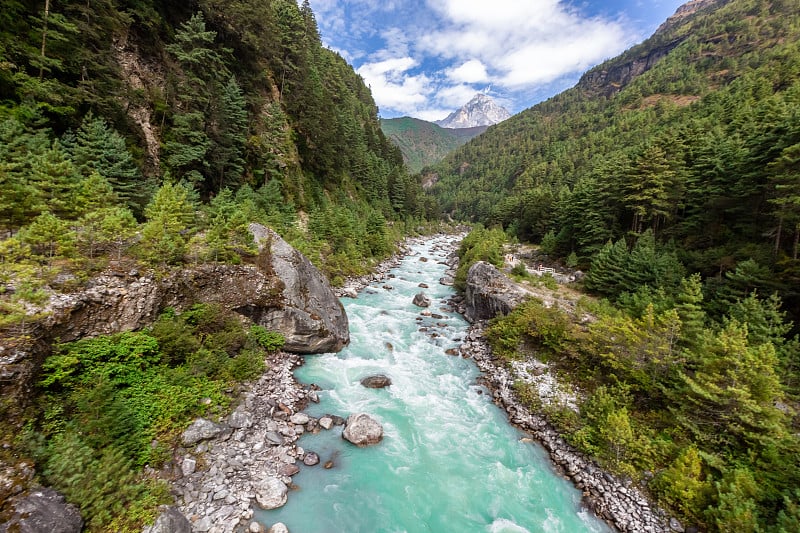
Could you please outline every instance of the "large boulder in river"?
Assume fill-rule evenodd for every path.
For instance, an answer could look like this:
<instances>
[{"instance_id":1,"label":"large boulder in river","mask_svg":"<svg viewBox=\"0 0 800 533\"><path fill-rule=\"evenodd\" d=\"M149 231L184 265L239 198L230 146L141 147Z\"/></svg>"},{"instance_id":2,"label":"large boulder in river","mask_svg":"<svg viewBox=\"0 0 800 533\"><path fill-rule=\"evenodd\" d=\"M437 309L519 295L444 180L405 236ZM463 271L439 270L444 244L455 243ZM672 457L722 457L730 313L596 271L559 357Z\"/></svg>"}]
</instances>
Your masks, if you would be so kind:
<instances>
[{"instance_id":1,"label":"large boulder in river","mask_svg":"<svg viewBox=\"0 0 800 533\"><path fill-rule=\"evenodd\" d=\"M274 477L268 477L254 484L255 497L258 504L262 509L267 510L275 509L283 506L287 502L288 496L288 487L280 480Z\"/></svg>"},{"instance_id":2,"label":"large boulder in river","mask_svg":"<svg viewBox=\"0 0 800 533\"><path fill-rule=\"evenodd\" d=\"M384 388L392 384L392 382L390 378L384 375L374 375L363 378L360 382L364 387L376 389L380 388Z\"/></svg>"},{"instance_id":3,"label":"large boulder in river","mask_svg":"<svg viewBox=\"0 0 800 533\"><path fill-rule=\"evenodd\" d=\"M526 289L515 283L502 274L496 267L487 262L479 261L470 267L466 281L465 298L466 308L465 317L471 322L489 319L499 315L504 315L509 313L517 306L530 296L530 292Z\"/></svg>"},{"instance_id":4,"label":"large boulder in river","mask_svg":"<svg viewBox=\"0 0 800 533\"><path fill-rule=\"evenodd\" d=\"M0 532L39 533L79 533L83 527L83 520L78 510L74 505L66 503L65 497L51 488L42 488L33 491L25 497L19 498L11 503L9 520L0 525Z\"/></svg>"},{"instance_id":5,"label":"large boulder in river","mask_svg":"<svg viewBox=\"0 0 800 533\"><path fill-rule=\"evenodd\" d=\"M382 439L383 435L383 429L380 423L366 413L358 413L350 415L347 419L343 433L343 438L356 445L362 447L379 443Z\"/></svg>"},{"instance_id":6,"label":"large boulder in river","mask_svg":"<svg viewBox=\"0 0 800 533\"><path fill-rule=\"evenodd\" d=\"M419 307L429 307L431 304L431 298L424 293L420 292L415 295L412 301L413 304Z\"/></svg>"}]
</instances>

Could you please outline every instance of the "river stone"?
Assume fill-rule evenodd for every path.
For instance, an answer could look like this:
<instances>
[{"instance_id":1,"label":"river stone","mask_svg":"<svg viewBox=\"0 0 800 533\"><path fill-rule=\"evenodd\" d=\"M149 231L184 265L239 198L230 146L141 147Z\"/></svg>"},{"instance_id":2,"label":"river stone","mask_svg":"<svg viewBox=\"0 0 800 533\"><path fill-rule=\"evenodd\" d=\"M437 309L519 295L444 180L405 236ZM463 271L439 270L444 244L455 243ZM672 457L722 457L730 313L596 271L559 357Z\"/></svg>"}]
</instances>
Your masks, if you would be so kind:
<instances>
[{"instance_id":1,"label":"river stone","mask_svg":"<svg viewBox=\"0 0 800 533\"><path fill-rule=\"evenodd\" d=\"M243 429L250 428L253 424L253 415L246 410L244 406L240 406L234 411L233 411L229 417L228 423L232 428L236 429L245 428Z\"/></svg>"},{"instance_id":2,"label":"river stone","mask_svg":"<svg viewBox=\"0 0 800 533\"><path fill-rule=\"evenodd\" d=\"M420 288L424 288L425 289L429 288L429 285L425 283L419 283L418 287Z\"/></svg>"},{"instance_id":3,"label":"river stone","mask_svg":"<svg viewBox=\"0 0 800 533\"><path fill-rule=\"evenodd\" d=\"M319 455L314 452L307 452L303 459L303 463L307 466L314 466L319 464L320 460Z\"/></svg>"},{"instance_id":4,"label":"river stone","mask_svg":"<svg viewBox=\"0 0 800 533\"><path fill-rule=\"evenodd\" d=\"M392 384L391 379L384 375L375 375L363 378L360 382L364 387L376 389L380 388L384 388Z\"/></svg>"},{"instance_id":5,"label":"river stone","mask_svg":"<svg viewBox=\"0 0 800 533\"><path fill-rule=\"evenodd\" d=\"M190 446L203 440L211 439L219 435L224 429L224 427L220 425L203 418L198 418L182 433L182 443L186 446Z\"/></svg>"},{"instance_id":6,"label":"river stone","mask_svg":"<svg viewBox=\"0 0 800 533\"><path fill-rule=\"evenodd\" d=\"M429 307L431 304L431 299L424 293L420 292L415 295L412 301L413 304L419 307Z\"/></svg>"},{"instance_id":7,"label":"river stone","mask_svg":"<svg viewBox=\"0 0 800 533\"><path fill-rule=\"evenodd\" d=\"M0 531L5 532L38 533L80 533L83 527L83 520L78 510L74 505L66 503L65 497L49 487L33 491L25 497L17 500L11 504L10 509L13 513L8 521L0 525Z\"/></svg>"},{"instance_id":8,"label":"river stone","mask_svg":"<svg viewBox=\"0 0 800 533\"><path fill-rule=\"evenodd\" d=\"M295 464L282 464L278 469L278 473L286 477L290 477L296 475L300 471L299 467Z\"/></svg>"},{"instance_id":9,"label":"river stone","mask_svg":"<svg viewBox=\"0 0 800 533\"><path fill-rule=\"evenodd\" d=\"M383 435L383 429L379 422L378 422L369 415L365 413L356 413L349 416L346 422L342 437L348 441L360 447L367 446L379 443L382 439Z\"/></svg>"},{"instance_id":10,"label":"river stone","mask_svg":"<svg viewBox=\"0 0 800 533\"><path fill-rule=\"evenodd\" d=\"M281 507L286 504L288 490L287 486L279 479L272 477L267 477L260 482L254 483L255 498L260 507L265 510L275 509Z\"/></svg>"},{"instance_id":11,"label":"river stone","mask_svg":"<svg viewBox=\"0 0 800 533\"><path fill-rule=\"evenodd\" d=\"M310 418L307 414L300 412L293 414L290 418L290 422L296 425L301 425L305 424L309 422Z\"/></svg>"},{"instance_id":12,"label":"river stone","mask_svg":"<svg viewBox=\"0 0 800 533\"><path fill-rule=\"evenodd\" d=\"M160 514L153 525L144 528L142 533L192 533L192 527L188 520L177 508L170 506L162 506Z\"/></svg>"},{"instance_id":13,"label":"river stone","mask_svg":"<svg viewBox=\"0 0 800 533\"><path fill-rule=\"evenodd\" d=\"M278 522L280 523L273 524L270 528L267 533L289 533L289 531L286 525L282 523Z\"/></svg>"},{"instance_id":14,"label":"river stone","mask_svg":"<svg viewBox=\"0 0 800 533\"><path fill-rule=\"evenodd\" d=\"M319 422L319 426L326 430L332 429L330 428L333 427L333 419L327 416L323 416L325 417L320 418L318 424Z\"/></svg>"},{"instance_id":15,"label":"river stone","mask_svg":"<svg viewBox=\"0 0 800 533\"><path fill-rule=\"evenodd\" d=\"M275 431L266 431L265 438L268 443L274 446L284 445L285 441L284 437Z\"/></svg>"},{"instance_id":16,"label":"river stone","mask_svg":"<svg viewBox=\"0 0 800 533\"><path fill-rule=\"evenodd\" d=\"M187 456L182 460L181 468L183 476L188 476L195 472L196 468L196 460L192 457Z\"/></svg>"},{"instance_id":17,"label":"river stone","mask_svg":"<svg viewBox=\"0 0 800 533\"><path fill-rule=\"evenodd\" d=\"M349 298L354 299L358 298L358 292L353 288L345 288L341 289L341 296Z\"/></svg>"}]
</instances>

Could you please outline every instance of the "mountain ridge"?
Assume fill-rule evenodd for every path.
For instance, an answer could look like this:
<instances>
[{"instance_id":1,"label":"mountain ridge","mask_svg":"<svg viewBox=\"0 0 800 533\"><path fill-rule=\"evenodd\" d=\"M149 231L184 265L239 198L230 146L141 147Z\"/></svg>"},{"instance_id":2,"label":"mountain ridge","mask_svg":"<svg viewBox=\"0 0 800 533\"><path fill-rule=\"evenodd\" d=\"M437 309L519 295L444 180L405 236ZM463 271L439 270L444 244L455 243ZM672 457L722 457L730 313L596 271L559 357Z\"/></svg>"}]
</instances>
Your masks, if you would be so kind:
<instances>
[{"instance_id":1,"label":"mountain ridge","mask_svg":"<svg viewBox=\"0 0 800 533\"><path fill-rule=\"evenodd\" d=\"M433 122L439 126L445 128L457 129L495 125L511 117L511 114L504 108L496 104L492 98L482 93L478 93L472 99L459 109L448 115L445 119Z\"/></svg>"}]
</instances>

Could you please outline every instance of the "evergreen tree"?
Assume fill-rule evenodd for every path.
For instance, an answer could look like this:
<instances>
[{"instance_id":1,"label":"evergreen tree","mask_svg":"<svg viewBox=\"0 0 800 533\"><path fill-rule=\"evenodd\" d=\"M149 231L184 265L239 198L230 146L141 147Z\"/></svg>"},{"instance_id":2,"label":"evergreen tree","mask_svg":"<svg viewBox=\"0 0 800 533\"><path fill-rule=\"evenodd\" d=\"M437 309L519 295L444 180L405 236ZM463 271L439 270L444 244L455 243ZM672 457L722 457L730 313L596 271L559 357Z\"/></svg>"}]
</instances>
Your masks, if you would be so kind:
<instances>
[{"instance_id":1,"label":"evergreen tree","mask_svg":"<svg viewBox=\"0 0 800 533\"><path fill-rule=\"evenodd\" d=\"M83 120L75 138L75 146L72 157L76 165L83 175L87 177L96 172L110 183L117 195L131 209L135 211L141 211L144 197L143 177L128 149L122 136L108 125L106 121L89 113Z\"/></svg>"},{"instance_id":2,"label":"evergreen tree","mask_svg":"<svg viewBox=\"0 0 800 533\"><path fill-rule=\"evenodd\" d=\"M188 234L192 227L194 212L186 190L183 186L168 182L160 187L145 210L146 222L142 228L142 239L140 244L144 258L154 264L173 264L181 261L187 250Z\"/></svg>"},{"instance_id":3,"label":"evergreen tree","mask_svg":"<svg viewBox=\"0 0 800 533\"><path fill-rule=\"evenodd\" d=\"M209 157L215 177L215 189L220 190L227 185L236 186L242 181L245 166L244 153L248 128L247 110L244 95L235 78L231 76L227 83L222 88L220 98L216 138L216 142L210 152Z\"/></svg>"}]
</instances>

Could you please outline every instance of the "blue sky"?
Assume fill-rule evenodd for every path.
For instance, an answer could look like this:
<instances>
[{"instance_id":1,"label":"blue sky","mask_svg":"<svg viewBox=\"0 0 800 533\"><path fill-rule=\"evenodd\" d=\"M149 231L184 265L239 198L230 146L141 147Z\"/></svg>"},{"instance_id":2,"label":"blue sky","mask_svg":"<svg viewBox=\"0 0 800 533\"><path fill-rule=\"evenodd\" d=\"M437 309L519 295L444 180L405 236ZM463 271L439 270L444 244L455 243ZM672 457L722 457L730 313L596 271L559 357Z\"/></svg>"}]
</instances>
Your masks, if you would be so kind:
<instances>
[{"instance_id":1,"label":"blue sky","mask_svg":"<svg viewBox=\"0 0 800 533\"><path fill-rule=\"evenodd\" d=\"M575 84L583 72L646 38L686 0L610 0L575 0L570 2L550 0L310 0L325 45L341 54L369 84L383 118L411 116L431 121L441 119L464 104L478 92L485 92L514 114Z\"/></svg>"}]
</instances>

